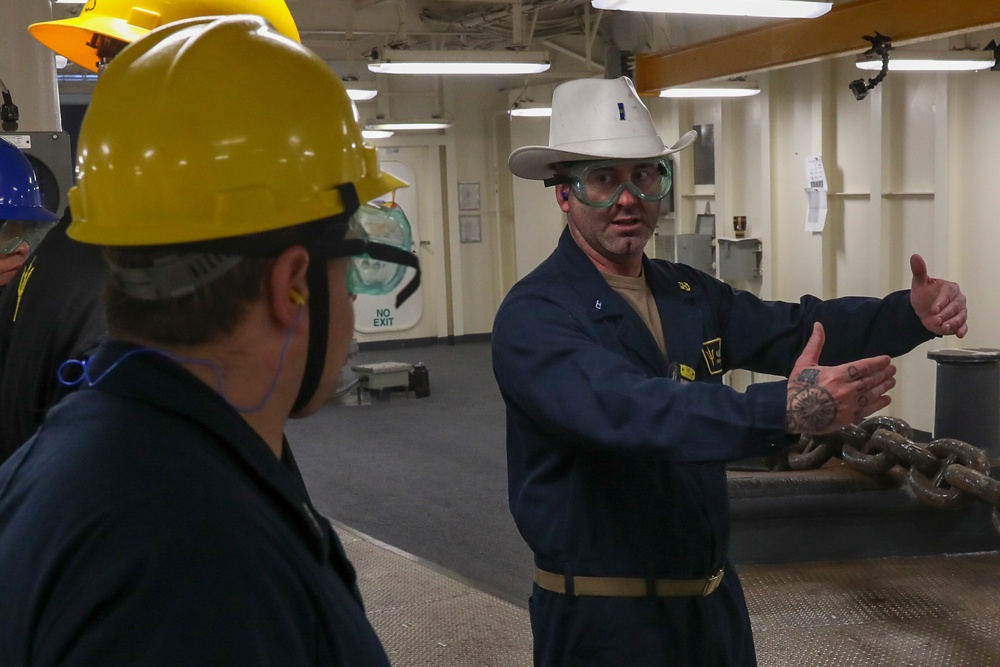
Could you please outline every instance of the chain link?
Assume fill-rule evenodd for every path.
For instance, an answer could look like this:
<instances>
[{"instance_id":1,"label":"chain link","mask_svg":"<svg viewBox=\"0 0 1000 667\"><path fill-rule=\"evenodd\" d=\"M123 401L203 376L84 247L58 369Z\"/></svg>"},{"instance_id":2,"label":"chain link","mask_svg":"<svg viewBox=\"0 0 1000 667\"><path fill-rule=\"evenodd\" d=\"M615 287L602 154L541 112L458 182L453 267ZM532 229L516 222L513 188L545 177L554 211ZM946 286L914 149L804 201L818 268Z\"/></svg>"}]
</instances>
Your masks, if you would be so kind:
<instances>
[{"instance_id":1,"label":"chain link","mask_svg":"<svg viewBox=\"0 0 1000 667\"><path fill-rule=\"evenodd\" d=\"M984 451L960 440L945 438L926 443L913 442L913 430L904 420L890 417L879 416L866 419L857 425L850 425L833 434L802 438L782 456L772 459L773 470L805 470L819 468L832 458L837 457L856 470L872 476L883 476L897 465L905 469L907 481L915 496L923 502L941 509L956 509L967 506L978 499L992 506L992 526L1000 535L1000 481L991 477L990 462Z\"/></svg>"}]
</instances>

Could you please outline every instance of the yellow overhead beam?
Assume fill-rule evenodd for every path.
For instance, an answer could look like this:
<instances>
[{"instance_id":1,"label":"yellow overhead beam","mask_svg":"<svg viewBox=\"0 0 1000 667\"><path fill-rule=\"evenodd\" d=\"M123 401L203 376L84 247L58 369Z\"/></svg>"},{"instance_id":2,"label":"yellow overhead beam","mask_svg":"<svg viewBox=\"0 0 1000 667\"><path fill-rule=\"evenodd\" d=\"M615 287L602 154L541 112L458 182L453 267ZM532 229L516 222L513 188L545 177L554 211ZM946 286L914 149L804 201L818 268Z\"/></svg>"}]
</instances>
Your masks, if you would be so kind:
<instances>
[{"instance_id":1,"label":"yellow overhead beam","mask_svg":"<svg viewBox=\"0 0 1000 667\"><path fill-rule=\"evenodd\" d=\"M867 50L870 44L861 37L877 32L892 38L893 45L1000 25L1000 3L995 0L860 0L836 5L826 14L818 18L786 20L712 40L658 53L636 54L636 86L639 94L652 95L667 87L766 70Z\"/></svg>"}]
</instances>

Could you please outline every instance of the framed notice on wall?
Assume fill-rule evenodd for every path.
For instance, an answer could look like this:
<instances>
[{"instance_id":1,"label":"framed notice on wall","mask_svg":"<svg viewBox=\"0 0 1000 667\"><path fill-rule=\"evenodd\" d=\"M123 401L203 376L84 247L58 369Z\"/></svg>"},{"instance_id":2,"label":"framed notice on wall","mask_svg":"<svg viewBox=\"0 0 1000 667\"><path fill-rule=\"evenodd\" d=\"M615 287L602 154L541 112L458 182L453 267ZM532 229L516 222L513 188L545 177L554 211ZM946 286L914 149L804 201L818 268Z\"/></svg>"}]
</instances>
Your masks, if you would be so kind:
<instances>
[{"instance_id":1,"label":"framed notice on wall","mask_svg":"<svg viewBox=\"0 0 1000 667\"><path fill-rule=\"evenodd\" d=\"M482 239L482 227L481 216L478 214L464 214L459 216L460 234L460 243L479 243Z\"/></svg>"},{"instance_id":2,"label":"framed notice on wall","mask_svg":"<svg viewBox=\"0 0 1000 667\"><path fill-rule=\"evenodd\" d=\"M480 199L479 182L458 183L458 197L460 210L479 210L481 206Z\"/></svg>"}]
</instances>

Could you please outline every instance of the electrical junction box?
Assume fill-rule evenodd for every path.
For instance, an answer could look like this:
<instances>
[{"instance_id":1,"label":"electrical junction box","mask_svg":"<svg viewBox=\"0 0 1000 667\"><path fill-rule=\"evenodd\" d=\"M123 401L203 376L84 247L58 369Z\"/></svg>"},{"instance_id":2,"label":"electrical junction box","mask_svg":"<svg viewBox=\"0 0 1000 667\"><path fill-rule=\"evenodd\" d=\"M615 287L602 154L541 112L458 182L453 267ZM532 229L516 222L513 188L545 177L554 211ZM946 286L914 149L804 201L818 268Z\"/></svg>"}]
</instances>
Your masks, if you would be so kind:
<instances>
[{"instance_id":1,"label":"electrical junction box","mask_svg":"<svg viewBox=\"0 0 1000 667\"><path fill-rule=\"evenodd\" d=\"M21 150L26 156L34 169L42 196L44 206L60 217L68 204L68 191L74 184L71 146L69 133L61 131L34 131L32 132L0 132L0 138L7 141Z\"/></svg>"},{"instance_id":2,"label":"electrical junction box","mask_svg":"<svg viewBox=\"0 0 1000 667\"><path fill-rule=\"evenodd\" d=\"M665 259L678 263L687 265L710 274L714 274L714 255L713 239L711 235L703 234L681 234L677 235L667 235L655 237L655 250L657 258Z\"/></svg>"},{"instance_id":3,"label":"electrical junction box","mask_svg":"<svg viewBox=\"0 0 1000 667\"><path fill-rule=\"evenodd\" d=\"M748 280L761 277L762 243L760 239L754 238L718 238L719 279L724 280Z\"/></svg>"}]
</instances>

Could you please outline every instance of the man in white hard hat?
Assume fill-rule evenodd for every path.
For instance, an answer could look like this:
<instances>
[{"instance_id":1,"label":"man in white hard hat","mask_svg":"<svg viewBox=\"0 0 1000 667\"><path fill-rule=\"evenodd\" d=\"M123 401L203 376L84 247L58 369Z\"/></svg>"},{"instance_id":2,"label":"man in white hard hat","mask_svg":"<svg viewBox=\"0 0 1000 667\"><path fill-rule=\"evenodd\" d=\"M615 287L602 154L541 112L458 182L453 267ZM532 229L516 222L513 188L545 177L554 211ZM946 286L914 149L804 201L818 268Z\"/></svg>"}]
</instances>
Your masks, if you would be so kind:
<instances>
[{"instance_id":1,"label":"man in white hard hat","mask_svg":"<svg viewBox=\"0 0 1000 667\"><path fill-rule=\"evenodd\" d=\"M512 289L497 312L493 334L494 371L507 408L509 502L517 526L535 554L534 586L530 604L536 666L753 666L756 662L748 613L738 578L728 558L727 461L776 453L800 434L828 434L887 406L895 378L890 359L937 335L966 335L966 301L956 283L929 278L920 256L911 258L912 288L880 299L850 297L823 301L807 295L797 303L767 302L687 266L647 258L643 253L672 182L667 156L694 143L694 132L667 148L658 135L648 112L628 79L568 81L554 90L549 145L518 148L508 158L513 174L554 186L555 200L569 222L551 256ZM736 367L790 378L786 381L759 383L740 393L722 383L723 373Z\"/></svg>"}]
</instances>

